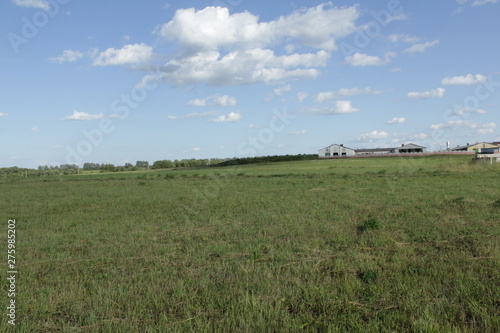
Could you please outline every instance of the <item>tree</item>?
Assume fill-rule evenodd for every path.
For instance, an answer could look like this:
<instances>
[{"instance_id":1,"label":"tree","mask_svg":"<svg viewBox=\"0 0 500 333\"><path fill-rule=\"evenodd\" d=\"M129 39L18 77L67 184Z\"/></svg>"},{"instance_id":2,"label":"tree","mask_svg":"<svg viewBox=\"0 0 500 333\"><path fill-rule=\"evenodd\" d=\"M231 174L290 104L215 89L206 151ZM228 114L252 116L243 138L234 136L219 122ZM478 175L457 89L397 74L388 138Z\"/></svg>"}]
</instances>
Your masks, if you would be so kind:
<instances>
[{"instance_id":1,"label":"tree","mask_svg":"<svg viewBox=\"0 0 500 333\"><path fill-rule=\"evenodd\" d=\"M152 166L153 169L159 169L174 168L175 166L175 165L172 161L168 160L158 160L160 161L155 161Z\"/></svg>"},{"instance_id":2,"label":"tree","mask_svg":"<svg viewBox=\"0 0 500 333\"><path fill-rule=\"evenodd\" d=\"M145 161L137 161L136 163L136 167L141 168L149 168L149 162Z\"/></svg>"}]
</instances>

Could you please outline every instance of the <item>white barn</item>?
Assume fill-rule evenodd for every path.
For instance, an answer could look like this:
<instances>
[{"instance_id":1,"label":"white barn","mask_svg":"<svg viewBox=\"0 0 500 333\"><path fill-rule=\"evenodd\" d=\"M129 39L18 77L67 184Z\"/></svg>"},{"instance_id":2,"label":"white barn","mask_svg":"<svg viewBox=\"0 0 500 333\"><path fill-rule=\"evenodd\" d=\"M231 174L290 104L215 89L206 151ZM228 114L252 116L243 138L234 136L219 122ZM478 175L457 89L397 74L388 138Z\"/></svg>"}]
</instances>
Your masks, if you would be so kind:
<instances>
[{"instance_id":1,"label":"white barn","mask_svg":"<svg viewBox=\"0 0 500 333\"><path fill-rule=\"evenodd\" d=\"M326 147L319 150L318 151L318 157L322 158L347 156L354 156L355 154L355 150L347 147L343 146L343 144L333 144L331 145Z\"/></svg>"}]
</instances>

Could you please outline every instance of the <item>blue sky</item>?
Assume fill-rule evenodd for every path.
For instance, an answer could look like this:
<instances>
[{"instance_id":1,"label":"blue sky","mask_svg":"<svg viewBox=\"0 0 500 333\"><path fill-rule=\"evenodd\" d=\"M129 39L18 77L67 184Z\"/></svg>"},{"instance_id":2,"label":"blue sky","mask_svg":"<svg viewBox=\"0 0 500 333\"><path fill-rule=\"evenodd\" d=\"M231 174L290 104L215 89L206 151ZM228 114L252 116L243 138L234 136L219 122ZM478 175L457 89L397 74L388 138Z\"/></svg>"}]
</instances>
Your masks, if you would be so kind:
<instances>
[{"instance_id":1,"label":"blue sky","mask_svg":"<svg viewBox=\"0 0 500 333\"><path fill-rule=\"evenodd\" d=\"M396 146L410 142L426 146L430 150L445 149L447 140L453 146L479 141L499 141L500 105L500 5L498 0L409 1L274 1L223 0L209 1L139 1L13 0L0 2L1 35L0 166L30 167L87 162L123 164L143 160L225 157L284 154L316 153L318 149L333 143L342 143L351 148Z\"/></svg>"}]
</instances>

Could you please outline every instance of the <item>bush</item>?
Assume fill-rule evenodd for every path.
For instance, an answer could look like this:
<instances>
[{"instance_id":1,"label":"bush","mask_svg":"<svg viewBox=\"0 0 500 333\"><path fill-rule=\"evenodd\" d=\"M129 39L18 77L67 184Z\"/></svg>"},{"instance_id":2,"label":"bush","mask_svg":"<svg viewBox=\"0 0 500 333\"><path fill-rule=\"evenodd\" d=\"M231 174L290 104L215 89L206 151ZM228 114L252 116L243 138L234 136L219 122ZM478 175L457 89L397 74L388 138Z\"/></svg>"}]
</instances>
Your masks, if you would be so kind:
<instances>
[{"instance_id":1,"label":"bush","mask_svg":"<svg viewBox=\"0 0 500 333\"><path fill-rule=\"evenodd\" d=\"M372 230L381 229L381 224L379 220L375 218L372 218L365 220L362 227L361 228L362 231Z\"/></svg>"}]
</instances>

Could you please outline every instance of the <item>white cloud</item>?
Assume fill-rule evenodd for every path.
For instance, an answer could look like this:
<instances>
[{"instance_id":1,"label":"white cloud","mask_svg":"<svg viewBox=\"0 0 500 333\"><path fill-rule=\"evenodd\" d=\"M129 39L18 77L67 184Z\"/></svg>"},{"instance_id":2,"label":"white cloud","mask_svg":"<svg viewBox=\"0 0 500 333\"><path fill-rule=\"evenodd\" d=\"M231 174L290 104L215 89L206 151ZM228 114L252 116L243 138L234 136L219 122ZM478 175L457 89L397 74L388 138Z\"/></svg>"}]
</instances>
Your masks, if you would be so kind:
<instances>
[{"instance_id":1,"label":"white cloud","mask_svg":"<svg viewBox=\"0 0 500 333\"><path fill-rule=\"evenodd\" d=\"M307 93L303 92L298 92L297 94L297 98L299 102L302 102L308 95Z\"/></svg>"},{"instance_id":2,"label":"white cloud","mask_svg":"<svg viewBox=\"0 0 500 333\"><path fill-rule=\"evenodd\" d=\"M487 76L479 74L474 75L472 74L468 74L464 76L460 76L448 77L442 79L442 85L473 85L478 84L487 80Z\"/></svg>"},{"instance_id":3,"label":"white cloud","mask_svg":"<svg viewBox=\"0 0 500 333\"><path fill-rule=\"evenodd\" d=\"M192 151L199 151L202 149L198 147L194 147L193 149L192 147Z\"/></svg>"},{"instance_id":4,"label":"white cloud","mask_svg":"<svg viewBox=\"0 0 500 333\"><path fill-rule=\"evenodd\" d=\"M270 83L284 80L314 78L318 76L320 72L312 66L325 66L329 55L326 51L320 51L315 54L296 54L288 56L276 56L272 50L255 49L243 51L234 51L222 57L218 51L199 53L193 56L169 61L161 74L159 78L168 80L178 85L200 82L207 82L212 85L241 85L261 82Z\"/></svg>"},{"instance_id":5,"label":"white cloud","mask_svg":"<svg viewBox=\"0 0 500 333\"><path fill-rule=\"evenodd\" d=\"M3 117L8 116L8 113L0 112L0 117Z\"/></svg>"},{"instance_id":6,"label":"white cloud","mask_svg":"<svg viewBox=\"0 0 500 333\"><path fill-rule=\"evenodd\" d=\"M374 130L374 131L360 135L357 139L361 141L372 140L387 138L388 137L388 133L384 131L380 131Z\"/></svg>"},{"instance_id":7,"label":"white cloud","mask_svg":"<svg viewBox=\"0 0 500 333\"><path fill-rule=\"evenodd\" d=\"M322 115L339 114L344 114L357 112L361 109L355 108L352 106L351 101L345 100L338 100L330 106L320 108L314 107L315 108L310 108L307 112L311 113L324 114Z\"/></svg>"},{"instance_id":8,"label":"white cloud","mask_svg":"<svg viewBox=\"0 0 500 333\"><path fill-rule=\"evenodd\" d=\"M477 114L486 114L487 112L483 109L477 109L473 110L464 107L454 113L457 115L462 116L466 114L466 112L473 112Z\"/></svg>"},{"instance_id":9,"label":"white cloud","mask_svg":"<svg viewBox=\"0 0 500 333\"><path fill-rule=\"evenodd\" d=\"M392 73L401 72L402 70L402 68L393 68L389 71Z\"/></svg>"},{"instance_id":10,"label":"white cloud","mask_svg":"<svg viewBox=\"0 0 500 333\"><path fill-rule=\"evenodd\" d=\"M350 96L362 95L377 94L381 94L382 91L370 88L371 87L367 87L362 89L358 88L352 88L348 89L346 88L342 88L339 90L335 91L321 92L317 94L314 98L315 102L319 103L330 100Z\"/></svg>"},{"instance_id":11,"label":"white cloud","mask_svg":"<svg viewBox=\"0 0 500 333\"><path fill-rule=\"evenodd\" d=\"M201 107L202 106L206 106L206 98L204 99L195 99L188 101L188 105L193 106L197 106Z\"/></svg>"},{"instance_id":12,"label":"white cloud","mask_svg":"<svg viewBox=\"0 0 500 333\"><path fill-rule=\"evenodd\" d=\"M405 122L406 120L405 118L401 117L394 117L394 118L386 122L388 124L401 124Z\"/></svg>"},{"instance_id":13,"label":"white cloud","mask_svg":"<svg viewBox=\"0 0 500 333\"><path fill-rule=\"evenodd\" d=\"M282 86L274 89L272 93L267 98L266 96L265 101L269 101L276 97L283 95L284 93L289 91L293 88L290 87L292 86L288 84L289 85Z\"/></svg>"},{"instance_id":14,"label":"white cloud","mask_svg":"<svg viewBox=\"0 0 500 333\"><path fill-rule=\"evenodd\" d=\"M47 10L50 8L49 2L46 0L12 0L12 4L13 3L18 6L31 8L35 8Z\"/></svg>"},{"instance_id":15,"label":"white cloud","mask_svg":"<svg viewBox=\"0 0 500 333\"><path fill-rule=\"evenodd\" d=\"M143 43L139 44L130 44L126 45L120 49L110 48L104 51L99 53L94 60L93 66L123 65L139 64L144 63L151 59L153 55L153 48Z\"/></svg>"},{"instance_id":16,"label":"white cloud","mask_svg":"<svg viewBox=\"0 0 500 333\"><path fill-rule=\"evenodd\" d=\"M49 58L50 61L60 64L68 62L74 62L84 56L84 54L78 51L68 50L64 50L62 54L58 56Z\"/></svg>"},{"instance_id":17,"label":"white cloud","mask_svg":"<svg viewBox=\"0 0 500 333\"><path fill-rule=\"evenodd\" d=\"M116 114L111 114L107 117L110 119L123 119L124 117L120 115L115 113Z\"/></svg>"},{"instance_id":18,"label":"white cloud","mask_svg":"<svg viewBox=\"0 0 500 333\"><path fill-rule=\"evenodd\" d=\"M476 129L475 134L490 134L494 133L497 125L493 122L478 125L472 121L468 120L452 120L454 121L449 121L445 123L440 123L431 125L431 129L436 130L440 129L453 128L469 128Z\"/></svg>"},{"instance_id":19,"label":"white cloud","mask_svg":"<svg viewBox=\"0 0 500 333\"><path fill-rule=\"evenodd\" d=\"M291 90L291 85L287 85L277 88L276 87L273 91L273 95L276 96L281 96L282 94Z\"/></svg>"},{"instance_id":20,"label":"white cloud","mask_svg":"<svg viewBox=\"0 0 500 333\"><path fill-rule=\"evenodd\" d=\"M410 92L406 95L410 98L414 98L421 99L433 97L438 97L440 98L444 96L445 90L444 88L438 88L429 91L421 92Z\"/></svg>"},{"instance_id":21,"label":"white cloud","mask_svg":"<svg viewBox=\"0 0 500 333\"><path fill-rule=\"evenodd\" d=\"M72 115L68 116L65 117L64 120L75 120L79 121L94 120L100 119L104 117L105 116L101 113L102 114L90 114L85 112L81 112L74 110Z\"/></svg>"},{"instance_id":22,"label":"white cloud","mask_svg":"<svg viewBox=\"0 0 500 333\"><path fill-rule=\"evenodd\" d=\"M232 106L236 105L236 99L233 97L229 95L212 95L202 99L194 99L189 101L187 105L194 106L205 106L209 105L222 106Z\"/></svg>"},{"instance_id":23,"label":"white cloud","mask_svg":"<svg viewBox=\"0 0 500 333\"><path fill-rule=\"evenodd\" d=\"M428 135L424 133L421 133L417 134L411 137L411 140L423 140L428 138Z\"/></svg>"},{"instance_id":24,"label":"white cloud","mask_svg":"<svg viewBox=\"0 0 500 333\"><path fill-rule=\"evenodd\" d=\"M384 65L390 62L392 58L396 55L394 52L389 52L384 55L384 58L376 56L371 56L367 54L360 53L356 53L350 56L346 57L346 62L353 66L359 66L363 67L368 66L377 66Z\"/></svg>"},{"instance_id":25,"label":"white cloud","mask_svg":"<svg viewBox=\"0 0 500 333\"><path fill-rule=\"evenodd\" d=\"M389 16L386 21L385 24L389 23L393 21L398 21L407 20L408 18L408 16L407 15L403 13L399 13L399 14Z\"/></svg>"},{"instance_id":26,"label":"white cloud","mask_svg":"<svg viewBox=\"0 0 500 333\"><path fill-rule=\"evenodd\" d=\"M270 83L282 82L286 80L316 78L319 74L318 67L324 67L330 55L329 51L336 49L336 39L352 33L356 30L355 21L359 15L357 6L338 8L326 3L315 7L297 11L269 22L260 22L258 17L248 12L230 14L228 8L218 7L207 7L201 10L189 9L178 9L171 20L155 31L169 41L179 41L178 57L169 61L161 68L162 72L159 78L169 81L177 85L183 85L191 83L205 82L211 85L238 85L251 84L259 82ZM284 43L289 45L306 46L320 50L314 53L297 53L277 56L271 48ZM295 47L286 47L289 53L294 52Z\"/></svg>"},{"instance_id":27,"label":"white cloud","mask_svg":"<svg viewBox=\"0 0 500 333\"><path fill-rule=\"evenodd\" d=\"M490 123L489 123L481 125L477 132L479 134L489 134L494 133L496 127L496 123L492 122Z\"/></svg>"},{"instance_id":28,"label":"white cloud","mask_svg":"<svg viewBox=\"0 0 500 333\"><path fill-rule=\"evenodd\" d=\"M195 52L215 51L221 47L241 46L245 48L257 48L266 46L288 38L294 38L300 43L307 46L331 50L336 48L335 43L336 38L343 37L355 31L355 22L359 14L356 6L339 8L333 7L329 4L322 4L305 10L296 11L287 16L281 16L279 19L267 22L259 22L259 17L247 12L230 14L228 9L223 7L207 7L199 11L193 8L177 10L172 20L160 27L157 32L167 40L178 40L183 48Z\"/></svg>"},{"instance_id":29,"label":"white cloud","mask_svg":"<svg viewBox=\"0 0 500 333\"><path fill-rule=\"evenodd\" d=\"M472 4L472 6L478 6L483 5L488 3L495 4L499 1L497 0L475 0Z\"/></svg>"},{"instance_id":30,"label":"white cloud","mask_svg":"<svg viewBox=\"0 0 500 333\"><path fill-rule=\"evenodd\" d=\"M477 126L475 123L469 120L452 120L445 123L440 123L431 125L430 129L436 130L446 128L465 127L476 128Z\"/></svg>"},{"instance_id":31,"label":"white cloud","mask_svg":"<svg viewBox=\"0 0 500 333\"><path fill-rule=\"evenodd\" d=\"M30 128L30 131L38 131L39 129L39 128L35 126L35 127Z\"/></svg>"},{"instance_id":32,"label":"white cloud","mask_svg":"<svg viewBox=\"0 0 500 333\"><path fill-rule=\"evenodd\" d=\"M304 130L306 129L298 131L288 133L288 135L292 136L296 136L301 135L308 133L308 130Z\"/></svg>"},{"instance_id":33,"label":"white cloud","mask_svg":"<svg viewBox=\"0 0 500 333\"><path fill-rule=\"evenodd\" d=\"M421 44L416 44L404 50L403 52L406 53L412 54L416 52L423 52L427 49L438 44L439 42L439 40L433 40L435 41L420 43Z\"/></svg>"},{"instance_id":34,"label":"white cloud","mask_svg":"<svg viewBox=\"0 0 500 333\"><path fill-rule=\"evenodd\" d=\"M169 115L166 117L171 120L181 119L192 118L198 118L210 116L218 115L221 113L218 111L209 111L207 112L202 112L200 113L196 112L187 114L183 116L179 116Z\"/></svg>"},{"instance_id":35,"label":"white cloud","mask_svg":"<svg viewBox=\"0 0 500 333\"><path fill-rule=\"evenodd\" d=\"M240 113L238 112L231 112L227 115L220 115L219 117L212 119L207 120L210 122L234 122L239 121L242 117Z\"/></svg>"},{"instance_id":36,"label":"white cloud","mask_svg":"<svg viewBox=\"0 0 500 333\"><path fill-rule=\"evenodd\" d=\"M397 42L401 41L407 43L415 43L421 40L420 39L420 38L415 36L411 36L404 34L392 34L388 36L388 39L392 42Z\"/></svg>"},{"instance_id":37,"label":"white cloud","mask_svg":"<svg viewBox=\"0 0 500 333\"><path fill-rule=\"evenodd\" d=\"M248 127L250 129L259 129L263 127L257 125L251 124L249 124Z\"/></svg>"}]
</instances>

